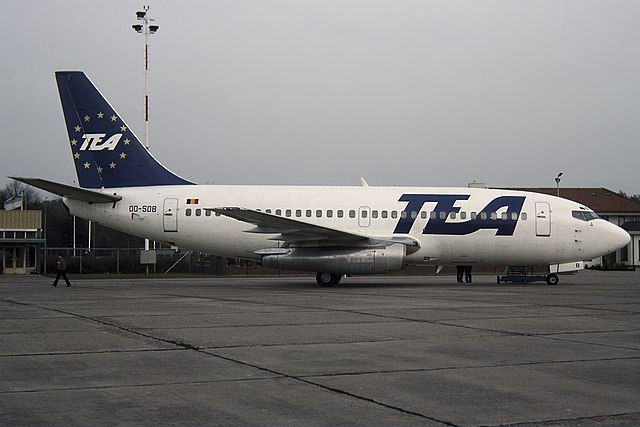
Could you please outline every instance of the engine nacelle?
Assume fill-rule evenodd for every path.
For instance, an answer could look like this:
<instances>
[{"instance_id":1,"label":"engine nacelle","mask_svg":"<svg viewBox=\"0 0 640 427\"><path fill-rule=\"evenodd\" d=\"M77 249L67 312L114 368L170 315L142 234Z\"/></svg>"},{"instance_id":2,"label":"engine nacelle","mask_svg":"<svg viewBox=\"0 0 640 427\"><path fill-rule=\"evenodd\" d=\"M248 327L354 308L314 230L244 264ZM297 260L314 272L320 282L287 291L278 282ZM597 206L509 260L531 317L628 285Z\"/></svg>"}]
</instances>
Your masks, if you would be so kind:
<instances>
[{"instance_id":1,"label":"engine nacelle","mask_svg":"<svg viewBox=\"0 0 640 427\"><path fill-rule=\"evenodd\" d=\"M400 269L404 266L406 251L405 244L393 244L383 248L367 249L357 248L339 249L332 247L279 249L272 254L264 253L262 259L262 265L273 268L346 274L369 274L384 273Z\"/></svg>"}]
</instances>

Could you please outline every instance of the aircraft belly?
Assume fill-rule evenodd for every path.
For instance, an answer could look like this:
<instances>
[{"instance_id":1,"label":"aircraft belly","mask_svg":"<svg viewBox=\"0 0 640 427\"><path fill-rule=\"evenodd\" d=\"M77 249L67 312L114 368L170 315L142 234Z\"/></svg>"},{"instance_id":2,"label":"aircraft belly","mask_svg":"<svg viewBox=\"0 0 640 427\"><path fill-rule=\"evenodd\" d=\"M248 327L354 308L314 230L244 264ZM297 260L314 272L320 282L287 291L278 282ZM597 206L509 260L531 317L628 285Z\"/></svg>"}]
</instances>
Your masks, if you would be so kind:
<instances>
[{"instance_id":1,"label":"aircraft belly","mask_svg":"<svg viewBox=\"0 0 640 427\"><path fill-rule=\"evenodd\" d=\"M255 253L256 250L273 247L277 247L277 243L267 241L265 237L260 235L254 235L247 233L241 233L234 240L234 256L238 258L259 260L260 256Z\"/></svg>"},{"instance_id":2,"label":"aircraft belly","mask_svg":"<svg viewBox=\"0 0 640 427\"><path fill-rule=\"evenodd\" d=\"M567 247L565 243L557 239L545 238L540 237L533 240L516 238L509 236L478 236L474 239L467 237L450 236L438 238L441 250L438 257L428 257L422 248L408 259L410 264L438 264L445 265L449 264L500 265L524 265L547 264L561 262L569 262L579 258L577 247Z\"/></svg>"},{"instance_id":3,"label":"aircraft belly","mask_svg":"<svg viewBox=\"0 0 640 427\"><path fill-rule=\"evenodd\" d=\"M460 242L452 244L451 255L452 263L467 264L473 264L478 262L478 245L474 243L468 242Z\"/></svg>"}]
</instances>

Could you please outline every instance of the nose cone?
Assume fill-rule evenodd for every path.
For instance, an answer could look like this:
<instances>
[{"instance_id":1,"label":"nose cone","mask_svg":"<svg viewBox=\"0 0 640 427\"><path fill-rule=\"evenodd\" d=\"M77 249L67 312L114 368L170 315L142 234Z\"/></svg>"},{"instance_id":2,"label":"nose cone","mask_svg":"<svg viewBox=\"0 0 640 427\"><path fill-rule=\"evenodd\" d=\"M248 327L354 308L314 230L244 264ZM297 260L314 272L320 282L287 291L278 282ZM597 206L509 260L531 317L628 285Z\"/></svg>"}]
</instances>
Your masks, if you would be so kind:
<instances>
[{"instance_id":1,"label":"nose cone","mask_svg":"<svg viewBox=\"0 0 640 427\"><path fill-rule=\"evenodd\" d=\"M612 252L626 246L631 242L631 238L628 232L621 228L612 224L609 231L609 245Z\"/></svg>"}]
</instances>

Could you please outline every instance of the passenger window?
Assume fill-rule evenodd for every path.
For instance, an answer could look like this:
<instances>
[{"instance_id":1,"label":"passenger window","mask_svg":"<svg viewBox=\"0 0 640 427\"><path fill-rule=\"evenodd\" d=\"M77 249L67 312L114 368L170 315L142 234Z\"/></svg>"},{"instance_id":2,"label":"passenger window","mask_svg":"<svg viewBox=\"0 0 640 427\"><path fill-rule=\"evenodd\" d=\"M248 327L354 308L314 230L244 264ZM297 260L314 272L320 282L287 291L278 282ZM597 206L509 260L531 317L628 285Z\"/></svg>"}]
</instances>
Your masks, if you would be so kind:
<instances>
[{"instance_id":1,"label":"passenger window","mask_svg":"<svg viewBox=\"0 0 640 427\"><path fill-rule=\"evenodd\" d=\"M418 215L418 212L414 211L411 211L411 217L412 219L416 219Z\"/></svg>"},{"instance_id":2,"label":"passenger window","mask_svg":"<svg viewBox=\"0 0 640 427\"><path fill-rule=\"evenodd\" d=\"M437 212L435 211L431 211L429 217L431 220L435 220L437 217Z\"/></svg>"},{"instance_id":3,"label":"passenger window","mask_svg":"<svg viewBox=\"0 0 640 427\"><path fill-rule=\"evenodd\" d=\"M445 220L447 216L447 213L443 211L439 213L439 216L441 220Z\"/></svg>"},{"instance_id":4,"label":"passenger window","mask_svg":"<svg viewBox=\"0 0 640 427\"><path fill-rule=\"evenodd\" d=\"M388 212L385 210L384 209L381 213L381 217L384 219L388 218Z\"/></svg>"},{"instance_id":5,"label":"passenger window","mask_svg":"<svg viewBox=\"0 0 640 427\"><path fill-rule=\"evenodd\" d=\"M373 210L372 213L372 218L378 218L378 212L377 210Z\"/></svg>"},{"instance_id":6,"label":"passenger window","mask_svg":"<svg viewBox=\"0 0 640 427\"><path fill-rule=\"evenodd\" d=\"M361 217L363 218L367 218L368 216L368 211L365 209L364 208L361 212Z\"/></svg>"},{"instance_id":7,"label":"passenger window","mask_svg":"<svg viewBox=\"0 0 640 427\"><path fill-rule=\"evenodd\" d=\"M511 215L511 220L516 221L518 218L518 213L516 212L512 212Z\"/></svg>"},{"instance_id":8,"label":"passenger window","mask_svg":"<svg viewBox=\"0 0 640 427\"><path fill-rule=\"evenodd\" d=\"M472 220L476 220L477 218L477 213L475 212L471 212L470 217Z\"/></svg>"},{"instance_id":9,"label":"passenger window","mask_svg":"<svg viewBox=\"0 0 640 427\"><path fill-rule=\"evenodd\" d=\"M310 218L312 215L312 211L308 209L305 213L306 217Z\"/></svg>"},{"instance_id":10,"label":"passenger window","mask_svg":"<svg viewBox=\"0 0 640 427\"><path fill-rule=\"evenodd\" d=\"M329 218L332 218L333 216L333 212L332 210L328 210L327 213L327 215L325 215Z\"/></svg>"},{"instance_id":11,"label":"passenger window","mask_svg":"<svg viewBox=\"0 0 640 427\"><path fill-rule=\"evenodd\" d=\"M316 210L316 216L317 218L321 218L322 216L322 210Z\"/></svg>"},{"instance_id":12,"label":"passenger window","mask_svg":"<svg viewBox=\"0 0 640 427\"><path fill-rule=\"evenodd\" d=\"M205 209L205 215L208 217L210 217L212 213L212 211L207 209L206 211Z\"/></svg>"},{"instance_id":13,"label":"passenger window","mask_svg":"<svg viewBox=\"0 0 640 427\"><path fill-rule=\"evenodd\" d=\"M488 215L487 214L486 212L481 212L480 215L480 219L483 220L487 220Z\"/></svg>"},{"instance_id":14,"label":"passenger window","mask_svg":"<svg viewBox=\"0 0 640 427\"><path fill-rule=\"evenodd\" d=\"M396 219L398 215L397 210L396 212L395 210L391 212L391 217L394 219Z\"/></svg>"},{"instance_id":15,"label":"passenger window","mask_svg":"<svg viewBox=\"0 0 640 427\"><path fill-rule=\"evenodd\" d=\"M498 217L496 212L491 212L490 215L490 219L492 220L496 220L497 218Z\"/></svg>"},{"instance_id":16,"label":"passenger window","mask_svg":"<svg viewBox=\"0 0 640 427\"><path fill-rule=\"evenodd\" d=\"M452 219L456 219L457 215L456 212L450 212L449 218L450 217Z\"/></svg>"},{"instance_id":17,"label":"passenger window","mask_svg":"<svg viewBox=\"0 0 640 427\"><path fill-rule=\"evenodd\" d=\"M189 208L188 207L185 211L185 215L187 216L191 216L192 214L192 210Z\"/></svg>"},{"instance_id":18,"label":"passenger window","mask_svg":"<svg viewBox=\"0 0 640 427\"><path fill-rule=\"evenodd\" d=\"M349 212L349 216L350 218L354 218L356 217L356 213L355 210L350 210Z\"/></svg>"},{"instance_id":19,"label":"passenger window","mask_svg":"<svg viewBox=\"0 0 640 427\"><path fill-rule=\"evenodd\" d=\"M272 210L270 209L266 209L265 212L269 214L273 213L272 212Z\"/></svg>"},{"instance_id":20,"label":"passenger window","mask_svg":"<svg viewBox=\"0 0 640 427\"><path fill-rule=\"evenodd\" d=\"M426 219L427 217L427 212L425 211L421 211L421 217L422 219Z\"/></svg>"},{"instance_id":21,"label":"passenger window","mask_svg":"<svg viewBox=\"0 0 640 427\"><path fill-rule=\"evenodd\" d=\"M338 218L343 218L344 216L344 211L342 210L338 210L337 213Z\"/></svg>"},{"instance_id":22,"label":"passenger window","mask_svg":"<svg viewBox=\"0 0 640 427\"><path fill-rule=\"evenodd\" d=\"M521 215L522 220L527 220L527 213L525 212L524 211Z\"/></svg>"},{"instance_id":23,"label":"passenger window","mask_svg":"<svg viewBox=\"0 0 640 427\"><path fill-rule=\"evenodd\" d=\"M464 211L460 213L460 218L464 220L465 218L466 220L467 215L465 211Z\"/></svg>"},{"instance_id":24,"label":"passenger window","mask_svg":"<svg viewBox=\"0 0 640 427\"><path fill-rule=\"evenodd\" d=\"M281 209L277 209L275 212L275 213L277 216L281 216L282 215L282 211Z\"/></svg>"},{"instance_id":25,"label":"passenger window","mask_svg":"<svg viewBox=\"0 0 640 427\"><path fill-rule=\"evenodd\" d=\"M200 210L202 209L196 209L195 211L195 215L199 217L200 216L201 216L202 211Z\"/></svg>"},{"instance_id":26,"label":"passenger window","mask_svg":"<svg viewBox=\"0 0 640 427\"><path fill-rule=\"evenodd\" d=\"M406 219L408 215L407 212L408 211L402 211L401 213L401 217L402 219Z\"/></svg>"},{"instance_id":27,"label":"passenger window","mask_svg":"<svg viewBox=\"0 0 640 427\"><path fill-rule=\"evenodd\" d=\"M503 220L507 220L508 218L508 214L507 212L503 212L501 215L501 219Z\"/></svg>"},{"instance_id":28,"label":"passenger window","mask_svg":"<svg viewBox=\"0 0 640 427\"><path fill-rule=\"evenodd\" d=\"M291 209L287 209L285 212L286 217L291 217L292 213Z\"/></svg>"},{"instance_id":29,"label":"passenger window","mask_svg":"<svg viewBox=\"0 0 640 427\"><path fill-rule=\"evenodd\" d=\"M301 217L302 215L302 211L299 209L297 209L295 213L296 217Z\"/></svg>"}]
</instances>

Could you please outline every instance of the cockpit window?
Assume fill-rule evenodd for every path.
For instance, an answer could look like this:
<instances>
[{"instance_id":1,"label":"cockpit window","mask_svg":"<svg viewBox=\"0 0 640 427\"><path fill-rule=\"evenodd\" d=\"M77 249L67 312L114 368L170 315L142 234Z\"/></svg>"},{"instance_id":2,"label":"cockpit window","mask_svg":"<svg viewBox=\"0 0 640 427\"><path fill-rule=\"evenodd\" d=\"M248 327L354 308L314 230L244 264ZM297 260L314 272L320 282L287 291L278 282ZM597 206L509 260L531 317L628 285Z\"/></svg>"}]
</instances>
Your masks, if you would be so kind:
<instances>
[{"instance_id":1,"label":"cockpit window","mask_svg":"<svg viewBox=\"0 0 640 427\"><path fill-rule=\"evenodd\" d=\"M589 211L572 211L572 216L577 219L585 221L591 221L599 218L597 214L595 212Z\"/></svg>"}]
</instances>

